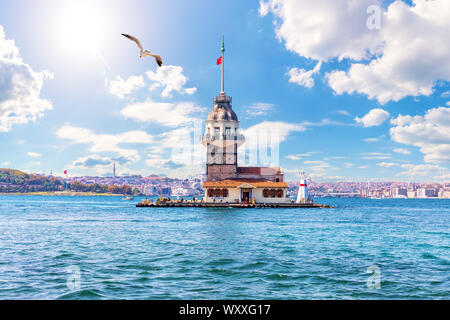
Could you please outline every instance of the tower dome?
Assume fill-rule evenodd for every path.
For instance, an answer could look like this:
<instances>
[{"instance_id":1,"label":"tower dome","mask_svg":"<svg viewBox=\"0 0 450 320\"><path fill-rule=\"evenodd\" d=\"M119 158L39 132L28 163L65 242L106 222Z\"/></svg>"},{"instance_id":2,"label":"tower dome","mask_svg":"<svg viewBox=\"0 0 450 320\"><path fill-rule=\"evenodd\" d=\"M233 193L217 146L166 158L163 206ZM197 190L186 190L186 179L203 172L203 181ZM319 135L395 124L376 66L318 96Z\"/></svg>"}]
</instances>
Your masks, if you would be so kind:
<instances>
[{"instance_id":1,"label":"tower dome","mask_svg":"<svg viewBox=\"0 0 450 320\"><path fill-rule=\"evenodd\" d=\"M219 121L223 120L228 121L238 121L238 119L236 113L232 110L230 102L226 101L225 102L221 102L215 101L216 103L208 116L207 120L210 121Z\"/></svg>"}]
</instances>

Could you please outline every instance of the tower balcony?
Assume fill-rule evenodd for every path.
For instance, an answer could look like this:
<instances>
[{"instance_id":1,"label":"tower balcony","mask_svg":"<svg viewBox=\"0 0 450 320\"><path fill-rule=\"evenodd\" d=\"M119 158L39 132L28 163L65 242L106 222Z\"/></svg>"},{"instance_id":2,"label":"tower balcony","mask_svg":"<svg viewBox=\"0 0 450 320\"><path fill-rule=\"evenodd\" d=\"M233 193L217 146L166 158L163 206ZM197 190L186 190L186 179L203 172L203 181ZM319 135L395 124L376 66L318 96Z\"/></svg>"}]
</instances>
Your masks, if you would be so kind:
<instances>
[{"instance_id":1,"label":"tower balcony","mask_svg":"<svg viewBox=\"0 0 450 320\"><path fill-rule=\"evenodd\" d=\"M205 147L207 144L220 145L227 144L225 145L236 144L239 146L242 145L245 141L245 136L239 133L235 134L236 133L231 133L227 134L203 134L200 136L200 140Z\"/></svg>"},{"instance_id":2,"label":"tower balcony","mask_svg":"<svg viewBox=\"0 0 450 320\"><path fill-rule=\"evenodd\" d=\"M213 102L216 103L221 103L225 102L232 103L232 97L224 95L220 95L218 96L214 96L213 98Z\"/></svg>"}]
</instances>

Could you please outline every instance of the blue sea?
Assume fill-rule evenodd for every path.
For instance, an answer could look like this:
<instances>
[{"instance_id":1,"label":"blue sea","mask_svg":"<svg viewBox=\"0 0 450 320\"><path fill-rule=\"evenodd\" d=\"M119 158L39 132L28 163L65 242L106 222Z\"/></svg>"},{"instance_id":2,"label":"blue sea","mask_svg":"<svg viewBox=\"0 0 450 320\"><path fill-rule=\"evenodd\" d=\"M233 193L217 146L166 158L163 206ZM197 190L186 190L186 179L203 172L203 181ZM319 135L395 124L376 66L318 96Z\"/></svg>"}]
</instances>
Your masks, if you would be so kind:
<instances>
[{"instance_id":1,"label":"blue sea","mask_svg":"<svg viewBox=\"0 0 450 320\"><path fill-rule=\"evenodd\" d=\"M209 208L136 208L135 204L140 200L124 201L119 197L0 196L0 299L450 299L450 200L428 199L370 199L332 198L316 199L321 203L333 205L335 209L231 209Z\"/></svg>"}]
</instances>

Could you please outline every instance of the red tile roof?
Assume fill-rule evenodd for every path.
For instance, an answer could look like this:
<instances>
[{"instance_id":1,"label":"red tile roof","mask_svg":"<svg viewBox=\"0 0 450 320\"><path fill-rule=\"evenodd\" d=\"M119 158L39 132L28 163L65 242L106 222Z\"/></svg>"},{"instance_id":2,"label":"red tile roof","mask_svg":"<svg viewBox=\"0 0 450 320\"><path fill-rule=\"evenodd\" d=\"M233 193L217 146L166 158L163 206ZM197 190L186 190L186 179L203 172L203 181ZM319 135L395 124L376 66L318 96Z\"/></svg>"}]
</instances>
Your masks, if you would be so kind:
<instances>
[{"instance_id":1,"label":"red tile roof","mask_svg":"<svg viewBox=\"0 0 450 320\"><path fill-rule=\"evenodd\" d=\"M288 188L288 184L285 182L274 182L266 180L260 179L225 179L227 180L215 181L203 181L203 188L219 187L236 188L246 183L251 185L257 188Z\"/></svg>"}]
</instances>

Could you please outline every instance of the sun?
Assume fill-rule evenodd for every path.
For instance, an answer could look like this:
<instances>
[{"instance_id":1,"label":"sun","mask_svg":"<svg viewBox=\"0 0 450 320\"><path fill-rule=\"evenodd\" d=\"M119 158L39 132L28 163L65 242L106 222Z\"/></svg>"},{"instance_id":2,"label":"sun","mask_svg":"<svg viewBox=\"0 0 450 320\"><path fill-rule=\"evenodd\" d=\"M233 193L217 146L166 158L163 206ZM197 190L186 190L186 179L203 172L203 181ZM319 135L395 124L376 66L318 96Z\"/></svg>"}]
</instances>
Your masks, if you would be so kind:
<instances>
[{"instance_id":1,"label":"sun","mask_svg":"<svg viewBox=\"0 0 450 320\"><path fill-rule=\"evenodd\" d=\"M57 22L55 26L58 35L57 38L58 44L67 52L73 54L95 54L101 48L108 26L107 8L101 7L99 2L95 1L78 0L76 1L65 1L63 6L58 11Z\"/></svg>"}]
</instances>

